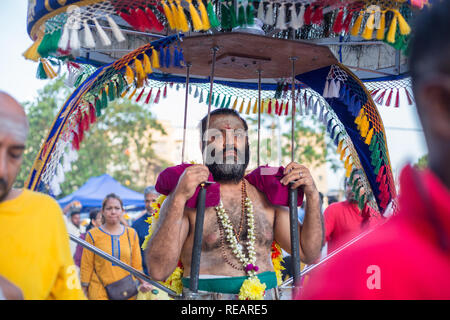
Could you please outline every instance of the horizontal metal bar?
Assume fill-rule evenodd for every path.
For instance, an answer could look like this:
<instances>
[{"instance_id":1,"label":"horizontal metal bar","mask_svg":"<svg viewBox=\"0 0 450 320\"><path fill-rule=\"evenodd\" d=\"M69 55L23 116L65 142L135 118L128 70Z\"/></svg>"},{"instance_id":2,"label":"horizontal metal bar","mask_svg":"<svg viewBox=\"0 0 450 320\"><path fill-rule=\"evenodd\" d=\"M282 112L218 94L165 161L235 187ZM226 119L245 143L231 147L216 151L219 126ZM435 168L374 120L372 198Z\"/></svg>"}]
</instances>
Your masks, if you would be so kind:
<instances>
[{"instance_id":1,"label":"horizontal metal bar","mask_svg":"<svg viewBox=\"0 0 450 320\"><path fill-rule=\"evenodd\" d=\"M155 281L148 276L138 270L137 270L125 263L111 255L103 251L80 238L71 234L69 234L71 240L77 243L83 247L93 252L103 258L117 265L123 269L129 272L135 276L147 282L174 297L181 297L181 295Z\"/></svg>"}]
</instances>

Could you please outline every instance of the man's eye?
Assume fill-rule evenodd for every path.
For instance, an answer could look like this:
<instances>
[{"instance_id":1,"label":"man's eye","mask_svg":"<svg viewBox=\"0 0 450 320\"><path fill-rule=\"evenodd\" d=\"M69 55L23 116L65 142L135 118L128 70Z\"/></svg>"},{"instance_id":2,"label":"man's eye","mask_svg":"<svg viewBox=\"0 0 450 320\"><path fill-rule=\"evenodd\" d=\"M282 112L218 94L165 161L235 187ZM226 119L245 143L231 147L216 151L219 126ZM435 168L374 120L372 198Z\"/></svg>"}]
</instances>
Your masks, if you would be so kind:
<instances>
[{"instance_id":1,"label":"man's eye","mask_svg":"<svg viewBox=\"0 0 450 320\"><path fill-rule=\"evenodd\" d=\"M11 152L10 155L13 159L20 159L22 157L23 153L21 151L20 153L16 152Z\"/></svg>"}]
</instances>

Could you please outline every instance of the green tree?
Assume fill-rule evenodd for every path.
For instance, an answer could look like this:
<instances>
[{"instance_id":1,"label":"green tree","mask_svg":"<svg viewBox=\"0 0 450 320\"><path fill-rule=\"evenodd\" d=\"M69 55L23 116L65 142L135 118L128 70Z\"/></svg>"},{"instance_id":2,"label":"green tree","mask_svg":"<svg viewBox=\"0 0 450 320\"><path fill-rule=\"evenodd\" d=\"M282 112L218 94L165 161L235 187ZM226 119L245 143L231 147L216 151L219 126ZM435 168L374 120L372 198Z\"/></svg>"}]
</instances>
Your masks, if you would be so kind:
<instances>
[{"instance_id":1,"label":"green tree","mask_svg":"<svg viewBox=\"0 0 450 320\"><path fill-rule=\"evenodd\" d=\"M142 192L146 185L153 182L154 174L170 164L159 158L152 146L152 133L158 131L165 135L164 130L146 106L135 104L125 98L110 103L103 113L85 134L83 141L78 152L78 160L72 163L72 171L65 173L65 182L61 185L62 193L60 197L70 194L86 182L90 177L108 173L121 183L134 190ZM54 118L70 91L64 86L63 79L58 79L48 84L39 92L39 96L34 102L25 104L26 111L30 122L30 132L24 157L24 162L17 183L21 186L27 178L35 158L53 122Z\"/></svg>"}]
</instances>

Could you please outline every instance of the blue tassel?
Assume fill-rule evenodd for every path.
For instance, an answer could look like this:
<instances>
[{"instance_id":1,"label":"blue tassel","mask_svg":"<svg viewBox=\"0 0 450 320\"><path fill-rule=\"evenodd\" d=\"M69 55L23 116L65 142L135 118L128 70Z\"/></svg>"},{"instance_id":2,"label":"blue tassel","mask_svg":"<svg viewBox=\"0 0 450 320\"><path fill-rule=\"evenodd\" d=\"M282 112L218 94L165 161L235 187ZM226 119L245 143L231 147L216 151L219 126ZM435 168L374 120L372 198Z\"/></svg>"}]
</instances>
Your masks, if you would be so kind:
<instances>
[{"instance_id":1,"label":"blue tassel","mask_svg":"<svg viewBox=\"0 0 450 320\"><path fill-rule=\"evenodd\" d=\"M173 56L174 57L173 62L174 67L181 67L181 65L179 63L179 54L178 49L175 45L174 49Z\"/></svg>"},{"instance_id":2,"label":"blue tassel","mask_svg":"<svg viewBox=\"0 0 450 320\"><path fill-rule=\"evenodd\" d=\"M199 95L198 87L197 86L194 94L194 98L197 98Z\"/></svg>"},{"instance_id":3,"label":"blue tassel","mask_svg":"<svg viewBox=\"0 0 450 320\"><path fill-rule=\"evenodd\" d=\"M342 84L340 88L339 97L338 99L342 101L346 100L345 99L346 94L347 96L347 86L346 84Z\"/></svg>"},{"instance_id":4,"label":"blue tassel","mask_svg":"<svg viewBox=\"0 0 450 320\"><path fill-rule=\"evenodd\" d=\"M335 133L336 129L338 126L338 124L337 124L333 126L330 136L331 139L334 139L335 137Z\"/></svg>"},{"instance_id":5,"label":"blue tassel","mask_svg":"<svg viewBox=\"0 0 450 320\"><path fill-rule=\"evenodd\" d=\"M332 118L328 120L327 127L327 132L330 133L331 133L331 126L333 118L332 120Z\"/></svg>"},{"instance_id":6,"label":"blue tassel","mask_svg":"<svg viewBox=\"0 0 450 320\"><path fill-rule=\"evenodd\" d=\"M357 117L358 116L360 111L362 107L361 102L359 99L356 99L355 103L353 104L352 113L354 117Z\"/></svg>"},{"instance_id":7,"label":"blue tassel","mask_svg":"<svg viewBox=\"0 0 450 320\"><path fill-rule=\"evenodd\" d=\"M161 67L164 65L164 48L162 47L160 47L159 52L159 59Z\"/></svg>"},{"instance_id":8,"label":"blue tassel","mask_svg":"<svg viewBox=\"0 0 450 320\"><path fill-rule=\"evenodd\" d=\"M338 133L335 138L334 141L335 146L337 147L339 143L340 137L342 134L342 132L338 132Z\"/></svg>"},{"instance_id":9,"label":"blue tassel","mask_svg":"<svg viewBox=\"0 0 450 320\"><path fill-rule=\"evenodd\" d=\"M182 67L186 65L184 58L183 51L183 50L184 49L180 48L179 53L179 61L180 67Z\"/></svg>"},{"instance_id":10,"label":"blue tassel","mask_svg":"<svg viewBox=\"0 0 450 320\"><path fill-rule=\"evenodd\" d=\"M171 56L170 47L168 47L166 48L165 57L165 64L166 68L170 68L171 64Z\"/></svg>"}]
</instances>

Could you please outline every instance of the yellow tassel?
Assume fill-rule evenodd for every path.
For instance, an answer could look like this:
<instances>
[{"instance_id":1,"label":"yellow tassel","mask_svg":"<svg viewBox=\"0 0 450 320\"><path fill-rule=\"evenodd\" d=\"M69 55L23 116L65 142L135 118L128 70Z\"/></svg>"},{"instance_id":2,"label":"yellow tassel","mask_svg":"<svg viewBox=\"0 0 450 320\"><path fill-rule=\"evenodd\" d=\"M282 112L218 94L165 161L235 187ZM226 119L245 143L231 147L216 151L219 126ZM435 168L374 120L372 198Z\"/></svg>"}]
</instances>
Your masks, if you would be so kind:
<instances>
[{"instance_id":1,"label":"yellow tassel","mask_svg":"<svg viewBox=\"0 0 450 320\"><path fill-rule=\"evenodd\" d=\"M130 66L127 65L126 68L125 77L128 84L131 85L134 81L134 73Z\"/></svg>"},{"instance_id":2,"label":"yellow tassel","mask_svg":"<svg viewBox=\"0 0 450 320\"><path fill-rule=\"evenodd\" d=\"M147 54L144 53L143 56L143 65L144 71L147 75L152 73L153 71L151 67L151 63L149 58Z\"/></svg>"},{"instance_id":3,"label":"yellow tassel","mask_svg":"<svg viewBox=\"0 0 450 320\"><path fill-rule=\"evenodd\" d=\"M206 8L204 5L202 0L199 0L198 3L198 8L200 12L203 29L205 31L210 29L210 24Z\"/></svg>"},{"instance_id":4,"label":"yellow tassel","mask_svg":"<svg viewBox=\"0 0 450 320\"><path fill-rule=\"evenodd\" d=\"M341 149L340 156L340 160L343 161L346 151L348 147L345 147L342 151Z\"/></svg>"},{"instance_id":5,"label":"yellow tassel","mask_svg":"<svg viewBox=\"0 0 450 320\"><path fill-rule=\"evenodd\" d=\"M48 78L51 79L55 78L57 75L56 73L46 59L42 59L42 57L40 60L44 69L45 72Z\"/></svg>"},{"instance_id":6,"label":"yellow tassel","mask_svg":"<svg viewBox=\"0 0 450 320\"><path fill-rule=\"evenodd\" d=\"M353 163L352 165L352 163L348 163L347 167L346 168L346 172L345 174L346 178L349 178L351 174L352 170Z\"/></svg>"},{"instance_id":7,"label":"yellow tassel","mask_svg":"<svg viewBox=\"0 0 450 320\"><path fill-rule=\"evenodd\" d=\"M185 13L183 8L181 5L180 0L176 0L178 17L178 28L183 32L187 32L189 31L189 27Z\"/></svg>"},{"instance_id":8,"label":"yellow tassel","mask_svg":"<svg viewBox=\"0 0 450 320\"><path fill-rule=\"evenodd\" d=\"M124 98L129 91L130 87L128 87L127 89L126 87L126 91L125 89L121 95L121 98Z\"/></svg>"},{"instance_id":9,"label":"yellow tassel","mask_svg":"<svg viewBox=\"0 0 450 320\"><path fill-rule=\"evenodd\" d=\"M256 98L253 108L253 110L252 110L255 115L258 111L258 101Z\"/></svg>"},{"instance_id":10,"label":"yellow tassel","mask_svg":"<svg viewBox=\"0 0 450 320\"><path fill-rule=\"evenodd\" d=\"M160 68L159 57L158 53L153 47L152 51L151 60L152 58L151 62L152 66L157 69Z\"/></svg>"},{"instance_id":11,"label":"yellow tassel","mask_svg":"<svg viewBox=\"0 0 450 320\"><path fill-rule=\"evenodd\" d=\"M233 104L232 109L235 110L237 106L237 98L236 98Z\"/></svg>"},{"instance_id":12,"label":"yellow tassel","mask_svg":"<svg viewBox=\"0 0 450 320\"><path fill-rule=\"evenodd\" d=\"M361 120L364 115L364 110L365 109L361 108L360 112L358 116L359 117L356 117L354 122L356 123L354 124L357 124L357 127L359 131L359 125L360 127Z\"/></svg>"},{"instance_id":13,"label":"yellow tassel","mask_svg":"<svg viewBox=\"0 0 450 320\"><path fill-rule=\"evenodd\" d=\"M132 93L132 94L127 98L131 100L135 94L137 90L137 88L135 87Z\"/></svg>"},{"instance_id":14,"label":"yellow tassel","mask_svg":"<svg viewBox=\"0 0 450 320\"><path fill-rule=\"evenodd\" d=\"M373 13L372 12L367 20L364 31L363 32L361 35L364 39L369 40L371 40L373 35L374 26L374 22L375 14Z\"/></svg>"},{"instance_id":15,"label":"yellow tassel","mask_svg":"<svg viewBox=\"0 0 450 320\"><path fill-rule=\"evenodd\" d=\"M136 72L138 78L145 78L146 76L142 63L139 59L135 58L134 61Z\"/></svg>"},{"instance_id":16,"label":"yellow tassel","mask_svg":"<svg viewBox=\"0 0 450 320\"><path fill-rule=\"evenodd\" d=\"M200 16L196 9L192 3L192 0L185 0L188 2L189 6L189 10L191 17L193 27L194 31L199 31L204 29ZM201 2L201 1L202 0L198 1Z\"/></svg>"},{"instance_id":17,"label":"yellow tassel","mask_svg":"<svg viewBox=\"0 0 450 320\"><path fill-rule=\"evenodd\" d=\"M340 140L337 147L336 151L339 155L341 153L343 145L343 141L345 140Z\"/></svg>"},{"instance_id":18,"label":"yellow tassel","mask_svg":"<svg viewBox=\"0 0 450 320\"><path fill-rule=\"evenodd\" d=\"M373 132L374 128L372 127L366 137L365 144L370 145L372 137L373 137Z\"/></svg>"},{"instance_id":19,"label":"yellow tassel","mask_svg":"<svg viewBox=\"0 0 450 320\"><path fill-rule=\"evenodd\" d=\"M266 110L265 106L265 102L263 99L261 102L261 107L260 105L261 111L260 109L261 114L264 113L265 108Z\"/></svg>"},{"instance_id":20,"label":"yellow tassel","mask_svg":"<svg viewBox=\"0 0 450 320\"><path fill-rule=\"evenodd\" d=\"M361 11L353 26L351 30L351 35L356 36L358 35L361 27L362 22L364 15L364 11Z\"/></svg>"},{"instance_id":21,"label":"yellow tassel","mask_svg":"<svg viewBox=\"0 0 450 320\"><path fill-rule=\"evenodd\" d=\"M247 115L250 114L251 104L251 100L249 100L246 112Z\"/></svg>"},{"instance_id":22,"label":"yellow tassel","mask_svg":"<svg viewBox=\"0 0 450 320\"><path fill-rule=\"evenodd\" d=\"M239 113L242 113L243 112L244 104L244 100L242 100L242 102L240 106Z\"/></svg>"},{"instance_id":23,"label":"yellow tassel","mask_svg":"<svg viewBox=\"0 0 450 320\"><path fill-rule=\"evenodd\" d=\"M23 56L26 58L24 59L35 61L33 62L38 62L41 57L37 51L38 48L41 43L44 36L44 34L41 34L38 38L23 54Z\"/></svg>"},{"instance_id":24,"label":"yellow tassel","mask_svg":"<svg viewBox=\"0 0 450 320\"><path fill-rule=\"evenodd\" d=\"M361 122L360 132L362 137L365 138L367 135L369 126L369 122L366 116L364 116Z\"/></svg>"},{"instance_id":25,"label":"yellow tassel","mask_svg":"<svg viewBox=\"0 0 450 320\"><path fill-rule=\"evenodd\" d=\"M385 30L386 26L385 21L385 11L382 11L380 19L379 28L377 31L376 35L376 39L379 40L383 40L385 36Z\"/></svg>"},{"instance_id":26,"label":"yellow tassel","mask_svg":"<svg viewBox=\"0 0 450 320\"><path fill-rule=\"evenodd\" d=\"M174 21L174 17L171 10L165 1L161 1L163 7L164 13L168 21L170 29L176 29L176 25Z\"/></svg>"},{"instance_id":27,"label":"yellow tassel","mask_svg":"<svg viewBox=\"0 0 450 320\"><path fill-rule=\"evenodd\" d=\"M393 11L398 20L398 24L399 30L402 35L406 35L410 34L411 30L411 29L407 22L399 11L395 9L393 9Z\"/></svg>"},{"instance_id":28,"label":"yellow tassel","mask_svg":"<svg viewBox=\"0 0 450 320\"><path fill-rule=\"evenodd\" d=\"M394 16L391 23L387 36L387 41L391 43L395 43L395 38L397 26L397 17L395 14Z\"/></svg>"},{"instance_id":29,"label":"yellow tassel","mask_svg":"<svg viewBox=\"0 0 450 320\"><path fill-rule=\"evenodd\" d=\"M180 29L179 25L178 10L173 0L169 0L169 2L170 8L174 23L174 29L178 30Z\"/></svg>"}]
</instances>

